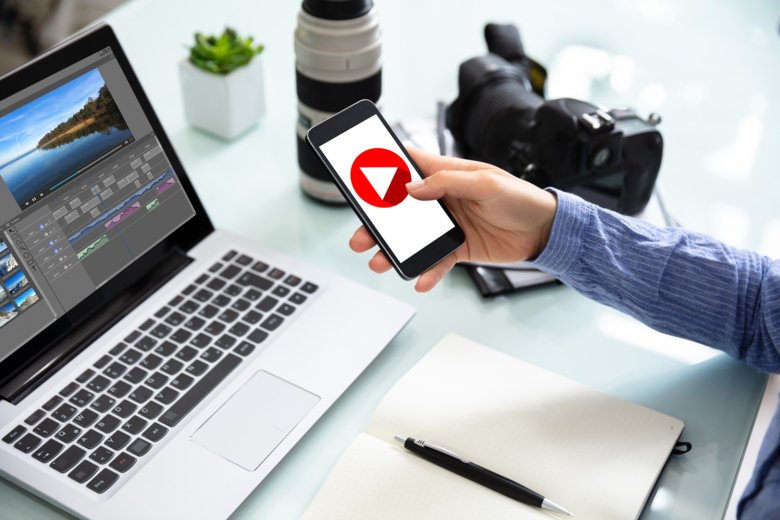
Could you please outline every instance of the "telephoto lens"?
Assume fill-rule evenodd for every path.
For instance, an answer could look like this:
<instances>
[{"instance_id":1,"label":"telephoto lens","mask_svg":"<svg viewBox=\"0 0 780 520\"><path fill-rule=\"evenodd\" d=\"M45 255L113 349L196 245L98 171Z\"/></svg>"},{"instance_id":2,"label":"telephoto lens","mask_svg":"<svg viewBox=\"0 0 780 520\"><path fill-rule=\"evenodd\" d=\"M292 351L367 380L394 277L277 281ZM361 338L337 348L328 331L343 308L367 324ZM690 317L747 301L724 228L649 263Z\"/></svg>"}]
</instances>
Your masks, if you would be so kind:
<instances>
[{"instance_id":1,"label":"telephoto lens","mask_svg":"<svg viewBox=\"0 0 780 520\"><path fill-rule=\"evenodd\" d=\"M381 94L381 35L377 13L372 0L303 0L295 32L296 80L298 103L297 144L301 186L305 193L317 200L332 203L346 203L328 172L305 140L307 129L363 98L378 104Z\"/></svg>"}]
</instances>

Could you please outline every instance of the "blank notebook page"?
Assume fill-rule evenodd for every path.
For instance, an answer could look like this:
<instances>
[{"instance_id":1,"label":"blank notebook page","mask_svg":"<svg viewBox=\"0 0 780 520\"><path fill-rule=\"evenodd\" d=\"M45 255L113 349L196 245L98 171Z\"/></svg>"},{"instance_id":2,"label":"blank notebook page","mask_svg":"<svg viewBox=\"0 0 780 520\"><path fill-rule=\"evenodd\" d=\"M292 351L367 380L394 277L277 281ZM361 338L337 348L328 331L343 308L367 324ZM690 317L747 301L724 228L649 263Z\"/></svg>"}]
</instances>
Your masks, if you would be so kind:
<instances>
[{"instance_id":1,"label":"blank notebook page","mask_svg":"<svg viewBox=\"0 0 780 520\"><path fill-rule=\"evenodd\" d=\"M458 452L462 456L529 487L573 512L578 519L636 519L684 425L680 420L596 391L589 387L455 335L448 335L392 388L378 408L366 432L353 441L310 506L304 518L332 520L367 519L511 519L562 518L558 515L519 503L420 459L392 439L394 434L428 440Z\"/></svg>"}]
</instances>

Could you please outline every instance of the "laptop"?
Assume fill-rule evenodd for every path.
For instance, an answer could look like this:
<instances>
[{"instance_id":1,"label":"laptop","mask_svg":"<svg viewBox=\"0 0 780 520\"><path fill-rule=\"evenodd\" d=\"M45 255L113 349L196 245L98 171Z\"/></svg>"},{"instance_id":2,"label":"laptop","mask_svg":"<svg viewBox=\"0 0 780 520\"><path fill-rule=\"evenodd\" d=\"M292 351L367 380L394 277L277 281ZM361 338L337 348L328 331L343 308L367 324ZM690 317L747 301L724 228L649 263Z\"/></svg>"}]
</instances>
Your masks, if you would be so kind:
<instances>
[{"instance_id":1,"label":"laptop","mask_svg":"<svg viewBox=\"0 0 780 520\"><path fill-rule=\"evenodd\" d=\"M0 79L0 447L0 475L77 516L89 518L227 518L414 315L410 306L230 233L214 229L112 30L104 24Z\"/></svg>"}]
</instances>

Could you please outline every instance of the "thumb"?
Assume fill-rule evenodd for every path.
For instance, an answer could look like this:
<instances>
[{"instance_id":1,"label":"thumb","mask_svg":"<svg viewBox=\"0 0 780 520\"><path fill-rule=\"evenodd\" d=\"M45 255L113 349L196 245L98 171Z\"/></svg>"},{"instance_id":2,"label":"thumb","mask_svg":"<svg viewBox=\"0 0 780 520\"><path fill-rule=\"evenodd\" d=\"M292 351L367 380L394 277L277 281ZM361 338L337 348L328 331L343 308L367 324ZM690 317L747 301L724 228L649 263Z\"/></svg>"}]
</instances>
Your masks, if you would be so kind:
<instances>
[{"instance_id":1,"label":"thumb","mask_svg":"<svg viewBox=\"0 0 780 520\"><path fill-rule=\"evenodd\" d=\"M499 190L498 181L501 177L488 170L469 171L447 170L441 170L429 176L423 180L414 181L406 184L408 193L418 200L432 200L441 198L445 196L479 201L494 197Z\"/></svg>"}]
</instances>

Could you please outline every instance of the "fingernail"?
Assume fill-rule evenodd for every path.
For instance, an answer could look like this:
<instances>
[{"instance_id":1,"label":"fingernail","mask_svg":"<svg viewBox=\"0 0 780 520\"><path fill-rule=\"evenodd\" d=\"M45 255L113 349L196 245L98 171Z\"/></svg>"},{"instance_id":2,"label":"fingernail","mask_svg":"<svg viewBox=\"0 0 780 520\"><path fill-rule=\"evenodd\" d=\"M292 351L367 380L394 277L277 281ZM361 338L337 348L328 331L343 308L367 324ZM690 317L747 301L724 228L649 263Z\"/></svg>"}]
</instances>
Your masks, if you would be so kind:
<instances>
[{"instance_id":1,"label":"fingernail","mask_svg":"<svg viewBox=\"0 0 780 520\"><path fill-rule=\"evenodd\" d=\"M425 183L424 180L416 180L406 184L406 187L408 191L414 191L419 189L423 187Z\"/></svg>"}]
</instances>

